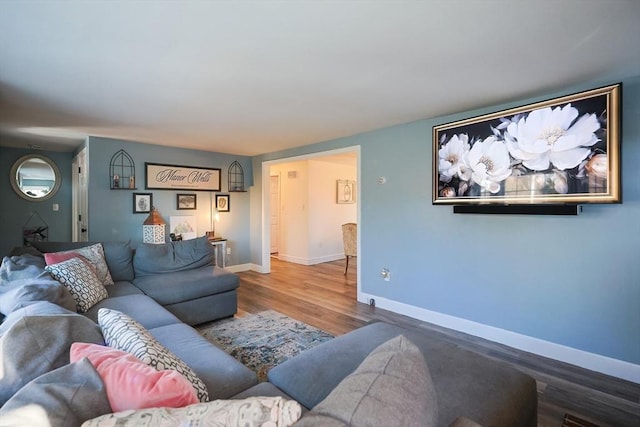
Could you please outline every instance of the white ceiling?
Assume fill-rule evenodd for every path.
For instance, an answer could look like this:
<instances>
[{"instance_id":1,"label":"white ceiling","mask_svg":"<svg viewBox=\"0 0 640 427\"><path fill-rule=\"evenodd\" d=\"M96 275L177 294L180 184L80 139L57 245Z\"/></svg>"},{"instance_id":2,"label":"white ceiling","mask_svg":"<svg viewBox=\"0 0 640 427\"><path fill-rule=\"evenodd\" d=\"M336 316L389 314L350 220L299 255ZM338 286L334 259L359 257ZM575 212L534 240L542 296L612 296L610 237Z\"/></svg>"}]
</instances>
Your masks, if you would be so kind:
<instances>
[{"instance_id":1,"label":"white ceiling","mask_svg":"<svg viewBox=\"0 0 640 427\"><path fill-rule=\"evenodd\" d=\"M38 144L47 149L68 149L90 135L244 155L257 155L411 121L543 94L605 75L621 78L640 74L640 0L562 0L288 1L38 1L4 0L0 2L0 145Z\"/></svg>"}]
</instances>

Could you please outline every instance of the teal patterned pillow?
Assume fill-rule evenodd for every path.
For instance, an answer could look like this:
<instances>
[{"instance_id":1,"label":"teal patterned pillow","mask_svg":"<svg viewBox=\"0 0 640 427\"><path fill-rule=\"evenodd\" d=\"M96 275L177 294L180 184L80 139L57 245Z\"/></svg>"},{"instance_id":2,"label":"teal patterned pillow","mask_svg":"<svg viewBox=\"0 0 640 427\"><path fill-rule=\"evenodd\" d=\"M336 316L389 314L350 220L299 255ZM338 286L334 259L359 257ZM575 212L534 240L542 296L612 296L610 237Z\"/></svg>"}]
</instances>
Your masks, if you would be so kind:
<instances>
[{"instance_id":1,"label":"teal patterned pillow","mask_svg":"<svg viewBox=\"0 0 640 427\"><path fill-rule=\"evenodd\" d=\"M47 266L45 268L53 278L66 287L75 300L77 311L83 313L87 311L101 300L108 298L108 294L106 289L97 277L93 268L80 258L73 258L60 263Z\"/></svg>"},{"instance_id":2,"label":"teal patterned pillow","mask_svg":"<svg viewBox=\"0 0 640 427\"><path fill-rule=\"evenodd\" d=\"M141 325L129 316L118 311L104 308L98 310L98 322L107 346L130 353L159 371L171 369L180 373L190 382L196 391L200 402L208 402L209 398L206 386L193 370L183 361L160 343Z\"/></svg>"}]
</instances>

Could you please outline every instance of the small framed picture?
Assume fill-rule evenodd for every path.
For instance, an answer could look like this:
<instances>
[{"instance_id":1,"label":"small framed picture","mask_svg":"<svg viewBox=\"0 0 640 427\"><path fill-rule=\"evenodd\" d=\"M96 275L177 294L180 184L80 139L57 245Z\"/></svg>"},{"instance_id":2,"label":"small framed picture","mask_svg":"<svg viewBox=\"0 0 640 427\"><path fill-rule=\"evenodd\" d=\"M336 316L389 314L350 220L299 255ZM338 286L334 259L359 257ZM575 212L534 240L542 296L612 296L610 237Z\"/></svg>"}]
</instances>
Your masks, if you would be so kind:
<instances>
[{"instance_id":1,"label":"small framed picture","mask_svg":"<svg viewBox=\"0 0 640 427\"><path fill-rule=\"evenodd\" d=\"M356 202L356 182L352 180L337 180L336 203L341 204L352 204Z\"/></svg>"},{"instance_id":2,"label":"small framed picture","mask_svg":"<svg viewBox=\"0 0 640 427\"><path fill-rule=\"evenodd\" d=\"M195 210L197 205L197 198L196 194L177 194L177 210Z\"/></svg>"},{"instance_id":3,"label":"small framed picture","mask_svg":"<svg viewBox=\"0 0 640 427\"><path fill-rule=\"evenodd\" d=\"M151 208L152 204L152 197L153 197L152 193L133 193L133 214L140 213L150 213Z\"/></svg>"},{"instance_id":4,"label":"small framed picture","mask_svg":"<svg viewBox=\"0 0 640 427\"><path fill-rule=\"evenodd\" d=\"M215 196L216 206L216 210L219 212L229 212L230 210L230 196L228 195L222 195L218 194Z\"/></svg>"}]
</instances>

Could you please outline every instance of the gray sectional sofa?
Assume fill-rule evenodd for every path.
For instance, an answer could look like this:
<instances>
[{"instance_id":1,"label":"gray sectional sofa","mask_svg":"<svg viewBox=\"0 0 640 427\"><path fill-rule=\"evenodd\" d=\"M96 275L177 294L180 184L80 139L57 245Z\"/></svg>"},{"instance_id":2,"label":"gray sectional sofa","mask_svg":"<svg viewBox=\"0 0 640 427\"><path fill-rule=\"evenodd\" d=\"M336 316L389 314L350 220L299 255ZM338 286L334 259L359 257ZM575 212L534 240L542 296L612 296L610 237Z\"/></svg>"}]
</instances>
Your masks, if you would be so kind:
<instances>
[{"instance_id":1,"label":"gray sectional sofa","mask_svg":"<svg viewBox=\"0 0 640 427\"><path fill-rule=\"evenodd\" d=\"M5 259L0 269L0 308L7 317L0 326L0 344L9 340L8 333L14 324L32 316L60 316L88 323L84 336L87 342L100 342L100 335L92 329L100 308L109 308L127 314L147 329L157 340L185 362L206 385L210 399L237 399L255 396L280 396L296 400L302 405L305 412L299 424L303 426L322 425L394 425L398 423L406 425L471 426L536 426L537 386L532 378L506 365L462 349L432 335L384 323L374 323L310 349L272 369L267 382L259 383L254 373L205 339L191 325L234 315L236 308L237 276L212 265L212 254L205 238L162 245L144 245L133 250L127 243L103 243L105 258L115 284L107 287L109 296L82 315L69 313L68 295L54 285L44 293L40 286L28 291L16 291L15 284L48 279L42 272L44 261L38 257L39 252L54 252L80 247L88 243L44 243L22 255ZM421 358L395 359L406 378L385 372L391 364L384 361L382 371L356 373L364 368L372 369L371 359L379 346L401 335L417 346ZM6 384L7 379L0 379L0 426L5 408L14 408L20 392L26 388L25 381L37 382L37 377L69 363L63 350L43 368L45 372L30 372L14 384ZM66 421L58 425L76 425L90 416L80 409L66 408ZM3 368L6 372L14 368L7 365L13 350L3 346ZM12 267L19 282L11 281L1 274ZM367 399L377 402L374 410L364 410ZM407 389L406 384L426 383L426 387ZM65 350L62 334L54 348ZM97 416L105 412L104 405L96 404ZM404 350L392 350L392 359L396 357L394 351L405 357ZM381 384L377 396L372 383ZM32 352L18 352L23 359ZM426 360L426 374L421 370ZM403 414L403 422L395 416Z\"/></svg>"}]
</instances>

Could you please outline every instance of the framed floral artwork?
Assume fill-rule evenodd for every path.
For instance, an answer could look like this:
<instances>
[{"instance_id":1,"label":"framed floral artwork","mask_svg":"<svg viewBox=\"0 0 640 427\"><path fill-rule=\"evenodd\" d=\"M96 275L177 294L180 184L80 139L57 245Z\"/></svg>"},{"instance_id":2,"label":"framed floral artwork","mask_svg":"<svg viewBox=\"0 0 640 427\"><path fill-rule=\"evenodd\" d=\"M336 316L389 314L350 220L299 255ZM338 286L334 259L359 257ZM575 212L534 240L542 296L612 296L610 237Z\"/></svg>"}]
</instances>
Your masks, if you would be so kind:
<instances>
[{"instance_id":1,"label":"framed floral artwork","mask_svg":"<svg viewBox=\"0 0 640 427\"><path fill-rule=\"evenodd\" d=\"M552 204L621 203L620 176L620 107L621 83L524 106L433 127L433 204Z\"/></svg>"}]
</instances>

